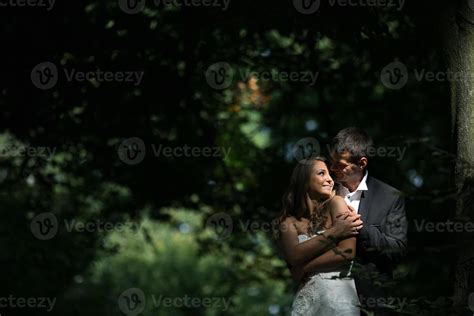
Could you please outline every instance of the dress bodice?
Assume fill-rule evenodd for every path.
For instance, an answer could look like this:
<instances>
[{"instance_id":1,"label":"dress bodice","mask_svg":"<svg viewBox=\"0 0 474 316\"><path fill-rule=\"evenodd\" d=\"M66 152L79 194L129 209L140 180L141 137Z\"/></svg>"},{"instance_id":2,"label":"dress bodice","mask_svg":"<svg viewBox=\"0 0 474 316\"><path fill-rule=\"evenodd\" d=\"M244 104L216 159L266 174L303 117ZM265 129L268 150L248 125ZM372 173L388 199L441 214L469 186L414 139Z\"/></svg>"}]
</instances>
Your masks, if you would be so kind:
<instances>
[{"instance_id":1,"label":"dress bodice","mask_svg":"<svg viewBox=\"0 0 474 316\"><path fill-rule=\"evenodd\" d=\"M317 272L312 274L306 284L299 288L293 301L291 315L294 316L332 316L336 315L353 316L360 316L359 301L354 280L350 275L350 271L351 263L330 272ZM323 232L318 232L312 236L304 234L298 234L299 243L304 242L321 234Z\"/></svg>"},{"instance_id":2,"label":"dress bodice","mask_svg":"<svg viewBox=\"0 0 474 316\"><path fill-rule=\"evenodd\" d=\"M353 264L353 260L351 262L338 268L333 271L329 272L323 272L317 273L324 277L328 277L332 278L337 277L350 277ZM306 234L300 234L298 235L298 239L299 243L301 243L322 234L325 231L317 231L314 236L309 236Z\"/></svg>"}]
</instances>

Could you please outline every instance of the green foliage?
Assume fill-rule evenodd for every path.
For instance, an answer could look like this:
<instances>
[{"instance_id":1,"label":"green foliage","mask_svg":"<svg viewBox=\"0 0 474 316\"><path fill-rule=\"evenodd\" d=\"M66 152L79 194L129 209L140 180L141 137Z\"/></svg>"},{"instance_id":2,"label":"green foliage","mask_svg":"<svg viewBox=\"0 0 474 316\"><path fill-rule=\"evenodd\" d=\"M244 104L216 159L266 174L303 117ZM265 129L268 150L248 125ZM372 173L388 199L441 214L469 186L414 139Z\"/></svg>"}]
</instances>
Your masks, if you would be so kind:
<instances>
[{"instance_id":1,"label":"green foliage","mask_svg":"<svg viewBox=\"0 0 474 316\"><path fill-rule=\"evenodd\" d=\"M54 315L120 315L117 299L125 289L136 287L147 293L146 315L222 315L219 308L153 309L151 295L231 298L232 305L226 314L243 315L285 314L290 306L294 284L267 231L248 232L240 226L238 220L267 223L276 216L294 163L292 147L301 137L316 137L324 155L327 144L340 128L357 125L366 128L378 145L407 149L401 160L377 156L369 162L371 173L407 193L408 221L427 219L442 221L453 216L456 191L452 178L454 150L450 135L448 83L410 80L401 90L390 90L380 82L380 71L393 60L403 61L412 74L415 69L444 70L432 1L412 1L400 12L388 8L332 7L325 3L315 15L300 14L288 2L233 1L229 9L153 5L151 0L140 14L133 15L122 12L117 1L78 2L59 3L51 12L27 11L6 12L0 33L4 46L0 111L0 158L0 245L3 255L0 261L3 295L58 297ZM444 308L448 299L428 303L452 295L455 240L452 235L417 232L410 224L409 253L400 272L398 295L415 300L409 311L419 313ZM63 69L124 71L133 70L145 72L143 83L138 86L92 80L69 82L63 76ZM177 147L185 145L230 148L229 157L169 157L153 155L151 145ZM63 77L50 91L36 88L30 81L31 68L45 61L54 62ZM131 137L140 137L148 147L145 159L137 165L126 165L116 154L122 140ZM61 224L57 235L50 240L39 240L32 235L30 224L37 214L52 212ZM216 62L227 62L235 72L230 85L223 90L215 89L206 82L205 71ZM223 211L235 220L234 232L224 241L204 226L208 216ZM125 230L81 232L67 231L63 221L129 223ZM296 80L265 80L259 73L304 72L319 73L315 84ZM49 156L15 153L13 146L51 149Z\"/></svg>"},{"instance_id":2,"label":"green foliage","mask_svg":"<svg viewBox=\"0 0 474 316\"><path fill-rule=\"evenodd\" d=\"M114 231L104 238L102 247L85 273L74 277L75 281L64 294L61 301L69 303L60 307L65 312L111 314L118 314L120 310L117 302L121 293L130 288L139 288L145 293L146 305L143 315L240 315L244 313L281 315L291 302L291 296L286 290L286 281L269 278L260 272L261 267L270 266L275 262L255 260L244 269L235 266L234 258L241 255L249 257L240 250L231 248L217 238L216 232L202 226L203 218L196 211L180 209L167 209L162 212L170 216L168 223L153 220L146 216L134 225L129 225L122 231ZM195 298L201 302L205 299L212 299L212 304L207 308L197 305L180 306L180 299L186 297ZM221 250L200 254L201 248L198 240L211 240L215 243L223 243L219 245ZM162 304L166 298L178 301L170 306ZM252 256L265 256L261 249L256 249Z\"/></svg>"}]
</instances>

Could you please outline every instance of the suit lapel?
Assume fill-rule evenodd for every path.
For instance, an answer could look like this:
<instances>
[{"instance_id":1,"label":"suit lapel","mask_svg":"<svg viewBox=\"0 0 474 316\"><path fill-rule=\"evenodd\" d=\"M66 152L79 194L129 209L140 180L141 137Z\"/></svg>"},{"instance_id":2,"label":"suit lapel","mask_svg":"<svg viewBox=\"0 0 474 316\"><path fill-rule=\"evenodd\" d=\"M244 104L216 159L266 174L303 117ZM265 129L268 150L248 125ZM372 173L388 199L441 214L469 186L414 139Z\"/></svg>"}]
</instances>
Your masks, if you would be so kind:
<instances>
[{"instance_id":1,"label":"suit lapel","mask_svg":"<svg viewBox=\"0 0 474 316\"><path fill-rule=\"evenodd\" d=\"M370 203L373 193L374 190L371 184L372 184L371 178L372 177L368 176L366 181L368 190L366 191L362 191L361 200L359 205L359 209L358 213L361 214L361 219L364 223L366 222L369 215L370 209L369 210Z\"/></svg>"}]
</instances>

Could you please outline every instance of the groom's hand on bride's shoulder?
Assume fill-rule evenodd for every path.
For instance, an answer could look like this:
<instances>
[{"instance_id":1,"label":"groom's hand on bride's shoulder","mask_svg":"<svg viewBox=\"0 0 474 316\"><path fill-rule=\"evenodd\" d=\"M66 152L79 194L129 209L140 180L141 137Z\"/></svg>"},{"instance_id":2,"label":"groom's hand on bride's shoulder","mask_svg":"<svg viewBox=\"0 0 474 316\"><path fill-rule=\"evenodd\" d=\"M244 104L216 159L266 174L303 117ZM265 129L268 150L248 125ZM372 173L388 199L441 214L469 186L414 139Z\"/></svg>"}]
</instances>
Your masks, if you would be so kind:
<instances>
[{"instance_id":1,"label":"groom's hand on bride's shoulder","mask_svg":"<svg viewBox=\"0 0 474 316\"><path fill-rule=\"evenodd\" d=\"M357 214L354 209L350 206L348 206L348 211L344 213L337 216L334 221L333 226L336 230L336 237L343 239L351 237L357 236L359 232L363 227L363 223L360 219L361 215Z\"/></svg>"},{"instance_id":2,"label":"groom's hand on bride's shoulder","mask_svg":"<svg viewBox=\"0 0 474 316\"><path fill-rule=\"evenodd\" d=\"M347 206L349 210L352 214L357 214L357 212L351 205L347 205Z\"/></svg>"}]
</instances>

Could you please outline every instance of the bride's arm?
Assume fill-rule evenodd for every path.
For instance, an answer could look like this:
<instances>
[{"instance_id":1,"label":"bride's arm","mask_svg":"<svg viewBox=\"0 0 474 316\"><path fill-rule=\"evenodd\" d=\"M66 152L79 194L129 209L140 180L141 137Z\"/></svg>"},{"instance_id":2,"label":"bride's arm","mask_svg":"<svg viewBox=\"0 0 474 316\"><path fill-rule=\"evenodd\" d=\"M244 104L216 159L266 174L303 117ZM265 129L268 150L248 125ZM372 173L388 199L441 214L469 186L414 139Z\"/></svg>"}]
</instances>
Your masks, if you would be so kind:
<instances>
[{"instance_id":1,"label":"bride's arm","mask_svg":"<svg viewBox=\"0 0 474 316\"><path fill-rule=\"evenodd\" d=\"M356 237L352 237L340 241L337 246L316 257L311 260L299 265L294 266L294 271L291 272L297 279L305 274L316 271L325 271L334 269L354 259L356 251ZM346 212L347 206L343 198L336 196L330 203L328 206L333 220L342 212Z\"/></svg>"},{"instance_id":2,"label":"bride's arm","mask_svg":"<svg viewBox=\"0 0 474 316\"><path fill-rule=\"evenodd\" d=\"M330 249L336 245L336 241L340 233L337 229L327 230L324 235L317 236L299 244L298 233L292 218L288 218L280 224L280 244L284 258L290 267L299 266L316 255L319 255Z\"/></svg>"},{"instance_id":3,"label":"bride's arm","mask_svg":"<svg viewBox=\"0 0 474 316\"><path fill-rule=\"evenodd\" d=\"M334 225L323 234L312 238L299 244L298 237L298 232L295 226L293 218L288 218L280 224L280 244L285 260L291 267L304 265L303 264L316 256L320 256L330 249L336 247L337 243L341 244L342 239L353 235L353 229L361 224L361 222L356 215L352 214L348 216L347 213L347 207L343 200L345 208L343 213L342 211L338 219L335 215L333 221Z\"/></svg>"}]
</instances>

